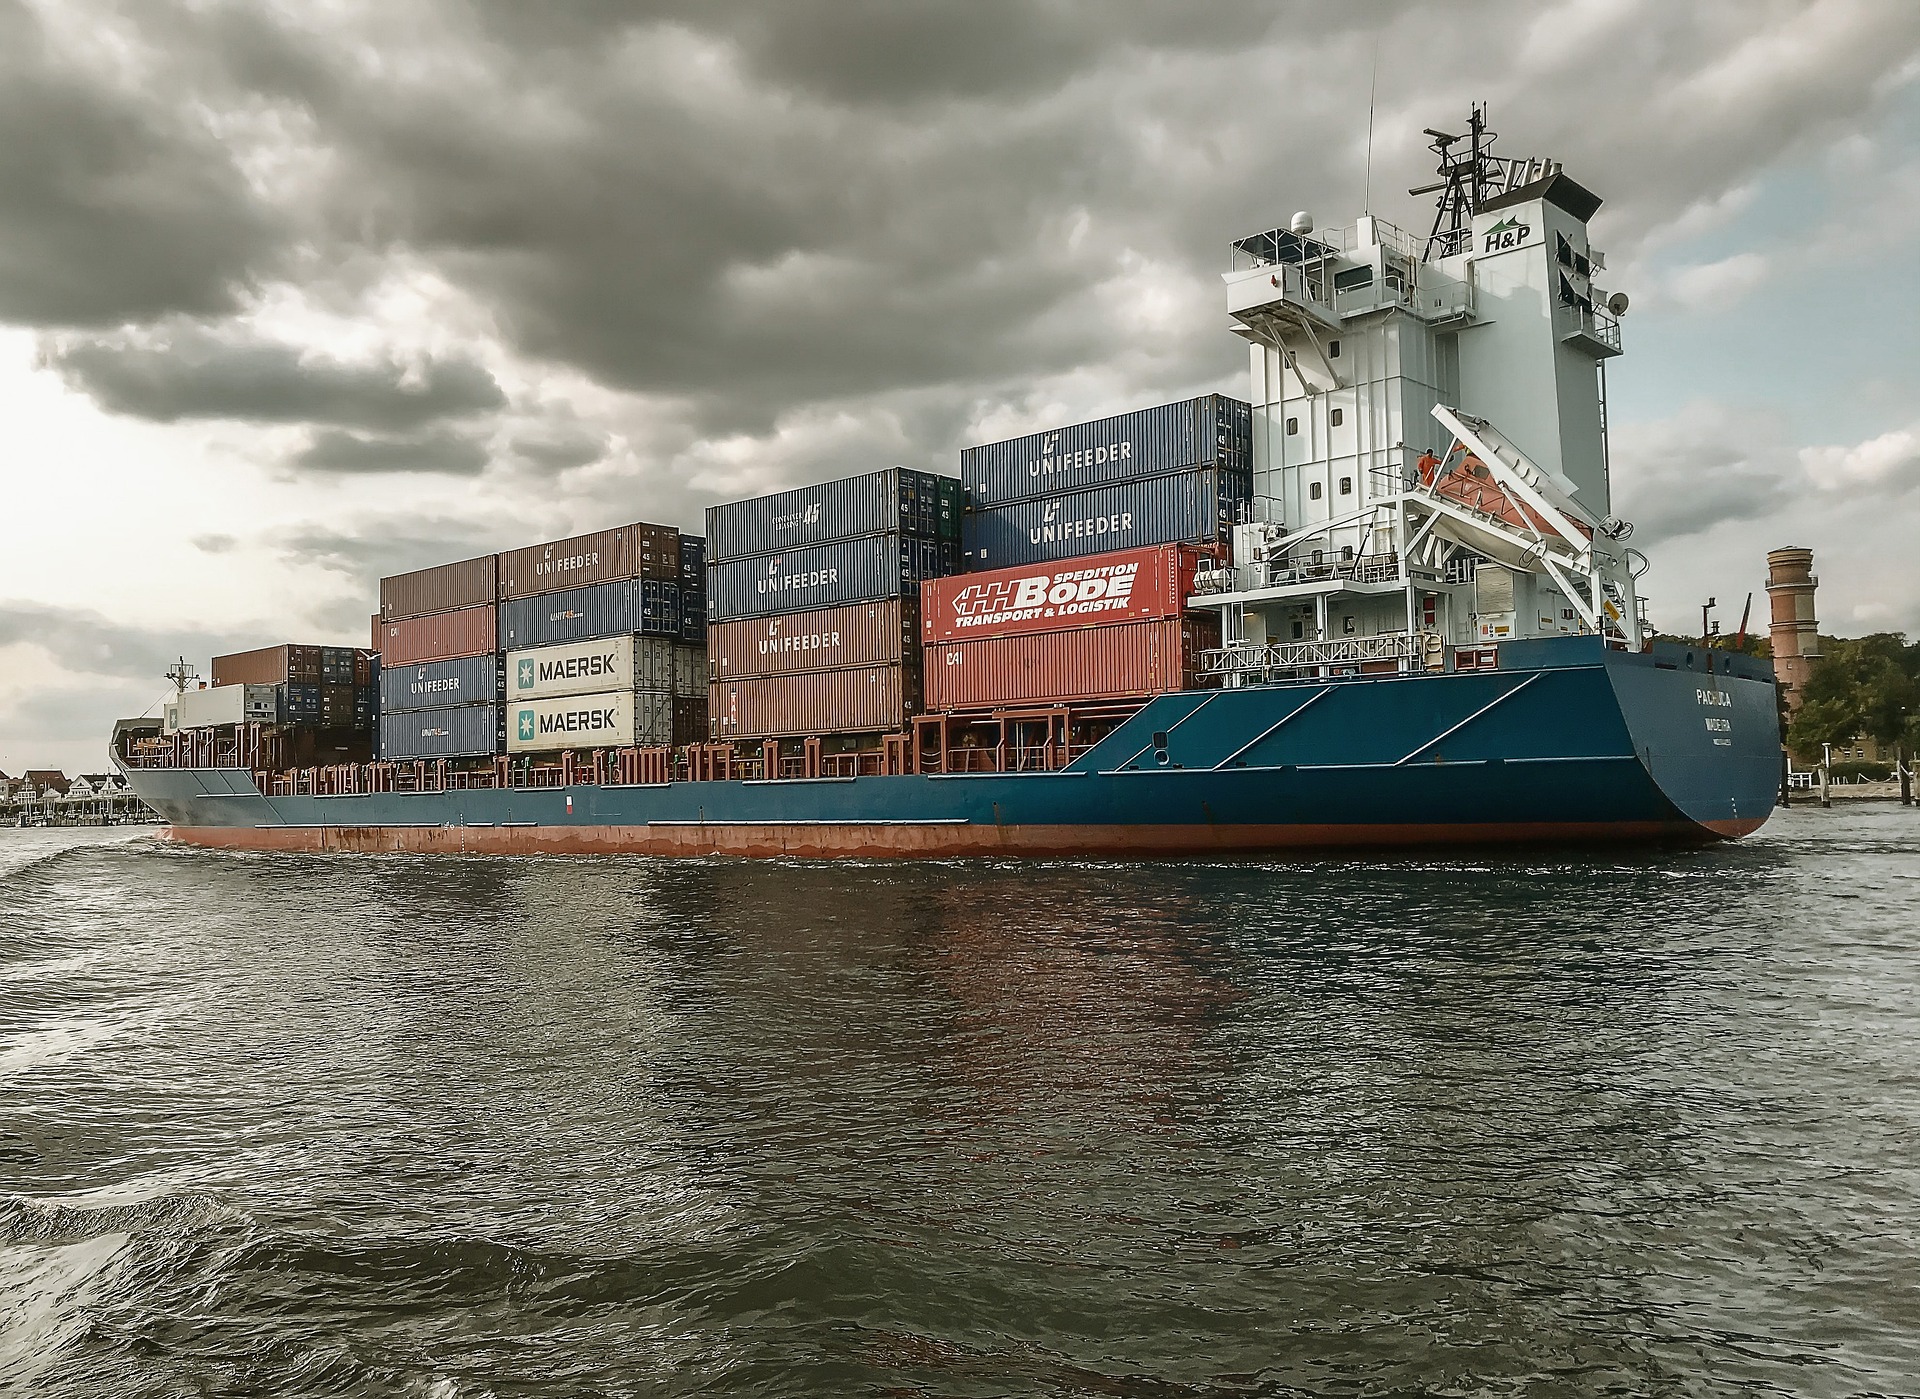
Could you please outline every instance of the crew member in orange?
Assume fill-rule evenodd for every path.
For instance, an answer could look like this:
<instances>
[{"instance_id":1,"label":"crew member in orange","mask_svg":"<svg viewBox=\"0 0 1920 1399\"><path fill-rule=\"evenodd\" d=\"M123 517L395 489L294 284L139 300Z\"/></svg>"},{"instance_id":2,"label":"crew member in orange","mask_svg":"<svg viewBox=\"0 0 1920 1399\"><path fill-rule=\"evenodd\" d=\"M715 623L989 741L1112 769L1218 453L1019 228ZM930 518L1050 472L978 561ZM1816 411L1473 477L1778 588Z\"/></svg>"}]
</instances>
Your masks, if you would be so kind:
<instances>
[{"instance_id":1,"label":"crew member in orange","mask_svg":"<svg viewBox=\"0 0 1920 1399\"><path fill-rule=\"evenodd\" d=\"M1431 487L1436 479L1441 460L1428 448L1423 451L1416 464L1420 482L1424 486Z\"/></svg>"}]
</instances>

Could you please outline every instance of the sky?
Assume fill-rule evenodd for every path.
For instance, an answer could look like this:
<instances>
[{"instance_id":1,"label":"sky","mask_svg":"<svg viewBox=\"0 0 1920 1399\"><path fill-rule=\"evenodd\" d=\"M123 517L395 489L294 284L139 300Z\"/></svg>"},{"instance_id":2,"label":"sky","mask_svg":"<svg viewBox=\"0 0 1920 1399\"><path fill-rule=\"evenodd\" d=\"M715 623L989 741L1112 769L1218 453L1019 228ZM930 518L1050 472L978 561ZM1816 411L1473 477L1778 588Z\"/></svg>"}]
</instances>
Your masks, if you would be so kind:
<instances>
[{"instance_id":1,"label":"sky","mask_svg":"<svg viewBox=\"0 0 1920 1399\"><path fill-rule=\"evenodd\" d=\"M1635 521L1657 625L1694 630L1708 594L1730 630L1749 591L1762 626L1767 549L1813 547L1825 631L1920 630L1920 5L1900 0L1489 0L1485 3L1151 3L1147 0L773 0L760 4L382 0L0 0L0 769L99 770L112 719L157 710L169 660L285 640L365 643L379 575L642 517L697 531L708 503L895 463L951 471L959 447L1211 390L1246 393L1246 349L1227 329L1220 281L1230 241L1310 209L1324 228L1371 212L1419 231L1431 212L1405 191L1431 177L1424 126L1454 129L1483 100L1503 154L1549 156L1605 200L1592 235L1631 306L1608 381L1616 512Z\"/></svg>"}]
</instances>

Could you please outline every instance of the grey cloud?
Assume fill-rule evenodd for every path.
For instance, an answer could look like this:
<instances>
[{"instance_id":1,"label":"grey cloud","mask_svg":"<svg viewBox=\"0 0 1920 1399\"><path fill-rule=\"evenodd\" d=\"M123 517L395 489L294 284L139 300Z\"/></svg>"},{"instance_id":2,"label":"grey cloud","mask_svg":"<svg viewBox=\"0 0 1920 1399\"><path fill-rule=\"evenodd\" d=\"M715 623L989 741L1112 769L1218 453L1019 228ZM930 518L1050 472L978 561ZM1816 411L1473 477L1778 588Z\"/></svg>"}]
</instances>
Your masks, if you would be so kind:
<instances>
[{"instance_id":1,"label":"grey cloud","mask_svg":"<svg viewBox=\"0 0 1920 1399\"><path fill-rule=\"evenodd\" d=\"M208 628L135 626L119 622L95 612L26 601L0 602L0 647L21 644L39 647L49 653L64 669L81 674L115 677L160 685L163 672L177 656L184 655L191 661L203 664L207 657L235 646L264 643L239 633Z\"/></svg>"},{"instance_id":2,"label":"grey cloud","mask_svg":"<svg viewBox=\"0 0 1920 1399\"><path fill-rule=\"evenodd\" d=\"M1767 422L1762 415L1737 412L1722 405L1704 403L1675 418L1648 424L1624 425L1616 430L1612 457L1616 512L1636 525L1634 544L1643 548L1702 533L1729 522L1762 520L1783 510L1799 485L1799 472L1782 422Z\"/></svg>"},{"instance_id":3,"label":"grey cloud","mask_svg":"<svg viewBox=\"0 0 1920 1399\"><path fill-rule=\"evenodd\" d=\"M464 558L526 541L502 538L502 530L451 517L431 516L401 520L359 519L340 525L302 527L274 540L280 552L289 563L321 567L373 587L381 577Z\"/></svg>"},{"instance_id":4,"label":"grey cloud","mask_svg":"<svg viewBox=\"0 0 1920 1399\"><path fill-rule=\"evenodd\" d=\"M238 541L234 535L211 533L193 536L189 541L194 548L209 554L222 554L230 552L237 547Z\"/></svg>"},{"instance_id":5,"label":"grey cloud","mask_svg":"<svg viewBox=\"0 0 1920 1399\"><path fill-rule=\"evenodd\" d=\"M321 430L293 459L297 466L310 471L345 474L417 472L451 475L476 475L485 469L489 459L486 445L472 439L445 432L396 437L370 437L335 429Z\"/></svg>"},{"instance_id":6,"label":"grey cloud","mask_svg":"<svg viewBox=\"0 0 1920 1399\"><path fill-rule=\"evenodd\" d=\"M465 358L432 359L415 371L395 362L349 363L307 354L291 344L225 337L193 324L172 324L149 331L104 337L56 336L44 340L40 355L70 386L88 394L110 412L165 422L187 419L227 419L277 423L306 422L385 430L413 428L438 419L469 417L504 407L505 395L487 370Z\"/></svg>"},{"instance_id":7,"label":"grey cloud","mask_svg":"<svg viewBox=\"0 0 1920 1399\"><path fill-rule=\"evenodd\" d=\"M512 451L524 461L544 471L556 473L593 463L605 455L608 445L606 435L564 428L517 436L511 442Z\"/></svg>"}]
</instances>

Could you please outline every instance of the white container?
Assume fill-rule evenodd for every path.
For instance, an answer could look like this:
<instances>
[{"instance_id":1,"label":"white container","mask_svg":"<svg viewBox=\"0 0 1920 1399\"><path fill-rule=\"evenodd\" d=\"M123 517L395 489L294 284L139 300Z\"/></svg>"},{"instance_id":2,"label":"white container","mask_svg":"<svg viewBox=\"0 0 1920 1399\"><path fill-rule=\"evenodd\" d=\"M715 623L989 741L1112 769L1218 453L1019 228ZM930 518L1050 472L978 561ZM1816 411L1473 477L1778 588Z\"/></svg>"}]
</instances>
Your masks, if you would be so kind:
<instances>
[{"instance_id":1,"label":"white container","mask_svg":"<svg viewBox=\"0 0 1920 1399\"><path fill-rule=\"evenodd\" d=\"M509 701L507 721L507 752L524 753L638 746L649 747L670 744L672 731L672 697L670 692L621 690L596 693Z\"/></svg>"},{"instance_id":2,"label":"white container","mask_svg":"<svg viewBox=\"0 0 1920 1399\"><path fill-rule=\"evenodd\" d=\"M194 729L246 723L277 723L279 716L279 698L277 688L270 685L248 685L236 684L181 692L175 706L177 728Z\"/></svg>"}]
</instances>

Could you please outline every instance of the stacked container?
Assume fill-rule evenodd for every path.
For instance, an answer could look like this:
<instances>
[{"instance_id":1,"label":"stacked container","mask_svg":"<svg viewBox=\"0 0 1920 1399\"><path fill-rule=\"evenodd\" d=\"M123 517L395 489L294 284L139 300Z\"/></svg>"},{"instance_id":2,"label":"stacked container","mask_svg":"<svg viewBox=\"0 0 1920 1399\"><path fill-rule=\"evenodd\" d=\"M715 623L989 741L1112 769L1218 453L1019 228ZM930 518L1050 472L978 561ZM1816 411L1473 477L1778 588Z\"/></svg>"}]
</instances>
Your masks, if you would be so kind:
<instances>
[{"instance_id":1,"label":"stacked container","mask_svg":"<svg viewBox=\"0 0 1920 1399\"><path fill-rule=\"evenodd\" d=\"M497 684L498 558L491 555L381 579L379 756L389 761L490 756L500 751L502 716Z\"/></svg>"},{"instance_id":2,"label":"stacked container","mask_svg":"<svg viewBox=\"0 0 1920 1399\"><path fill-rule=\"evenodd\" d=\"M979 711L1138 698L1197 686L1197 652L1219 644L1217 614L1188 614L1186 607L1201 554L1191 547L1171 544L1084 557L1065 564L1026 566L928 582L922 587L921 620L927 709L934 712Z\"/></svg>"},{"instance_id":3,"label":"stacked container","mask_svg":"<svg viewBox=\"0 0 1920 1399\"><path fill-rule=\"evenodd\" d=\"M375 705L365 653L350 647L284 644L213 657L211 668L215 690L241 686L270 690L275 701L270 714L256 697L247 703L247 721L338 731L371 731Z\"/></svg>"},{"instance_id":4,"label":"stacked container","mask_svg":"<svg viewBox=\"0 0 1920 1399\"><path fill-rule=\"evenodd\" d=\"M1244 513L1252 491L1251 409L1247 403L1220 395L1206 396L963 450L960 465L968 506L962 537L968 569L990 569L1054 561L1133 547L1171 543L1206 545L1228 541L1231 527Z\"/></svg>"},{"instance_id":5,"label":"stacked container","mask_svg":"<svg viewBox=\"0 0 1920 1399\"><path fill-rule=\"evenodd\" d=\"M686 622L683 537L671 528L640 523L502 555L499 642L505 661L507 752L527 754L599 747L662 746L703 736L696 726L705 698L703 649ZM696 562L699 540L690 537Z\"/></svg>"},{"instance_id":6,"label":"stacked container","mask_svg":"<svg viewBox=\"0 0 1920 1399\"><path fill-rule=\"evenodd\" d=\"M745 739L896 731L920 708L917 602L921 582L956 572L962 495L954 479L897 467L812 487L711 508L707 511L709 728L716 739Z\"/></svg>"}]
</instances>

